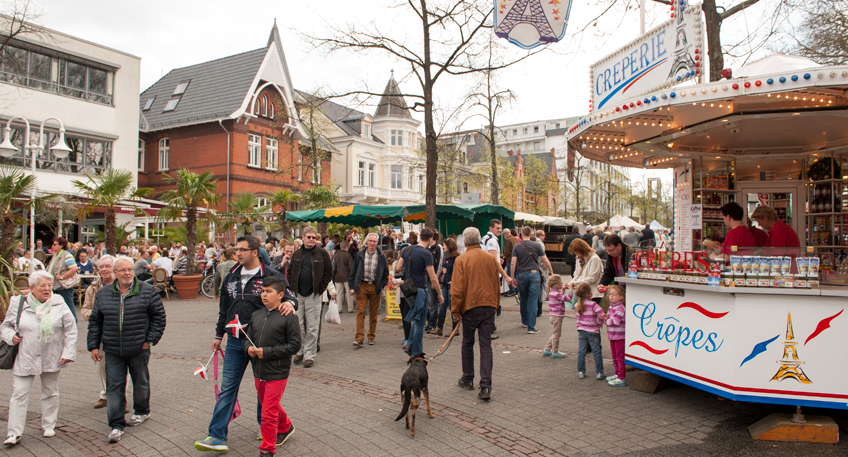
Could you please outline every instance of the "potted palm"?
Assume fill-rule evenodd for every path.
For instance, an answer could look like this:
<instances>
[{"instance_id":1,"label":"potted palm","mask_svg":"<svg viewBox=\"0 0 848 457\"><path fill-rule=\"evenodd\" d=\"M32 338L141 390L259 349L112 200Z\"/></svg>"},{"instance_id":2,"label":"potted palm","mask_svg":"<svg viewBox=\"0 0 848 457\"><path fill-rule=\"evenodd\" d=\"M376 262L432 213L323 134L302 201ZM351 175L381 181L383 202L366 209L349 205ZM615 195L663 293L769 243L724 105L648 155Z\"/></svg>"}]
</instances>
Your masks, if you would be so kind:
<instances>
[{"instance_id":1,"label":"potted palm","mask_svg":"<svg viewBox=\"0 0 848 457\"><path fill-rule=\"evenodd\" d=\"M106 249L109 254L117 255L117 237L116 207L127 201L136 201L152 192L152 188L135 188L133 184L133 175L130 171L118 169L106 169L101 174L87 175L88 183L77 180L72 181L73 186L88 198L88 204L78 209L78 216L82 218L90 216L94 210L103 208L105 215L105 233Z\"/></svg>"},{"instance_id":2,"label":"potted palm","mask_svg":"<svg viewBox=\"0 0 848 457\"><path fill-rule=\"evenodd\" d=\"M230 202L230 211L224 215L224 221L220 227L222 231L234 230L236 235L253 235L253 224L256 223L266 230L272 226L264 220L270 209L268 205L260 206L260 201L256 194L249 192L243 192L236 195L236 198Z\"/></svg>"},{"instance_id":3,"label":"potted palm","mask_svg":"<svg viewBox=\"0 0 848 457\"><path fill-rule=\"evenodd\" d=\"M176 189L166 190L161 194L160 200L167 205L158 212L157 217L160 221L176 221L185 219L186 242L187 254L186 275L173 275L173 281L180 299L196 298L199 292L202 276L195 273L195 250L197 239L198 208L202 205L207 207L219 203L221 196L217 192L217 179L213 179L212 171L207 171L199 175L184 168L178 170L175 177L165 174L162 178L167 185L174 185ZM212 218L211 211L206 210L207 220Z\"/></svg>"}]
</instances>

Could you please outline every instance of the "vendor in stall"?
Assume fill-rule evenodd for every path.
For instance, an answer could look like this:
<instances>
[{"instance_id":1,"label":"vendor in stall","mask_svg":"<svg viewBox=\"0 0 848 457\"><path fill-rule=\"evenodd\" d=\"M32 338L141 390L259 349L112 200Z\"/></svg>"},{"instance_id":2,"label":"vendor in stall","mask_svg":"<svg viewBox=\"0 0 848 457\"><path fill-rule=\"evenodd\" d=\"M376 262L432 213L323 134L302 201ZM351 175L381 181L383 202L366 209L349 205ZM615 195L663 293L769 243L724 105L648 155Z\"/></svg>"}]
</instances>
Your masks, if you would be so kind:
<instances>
[{"instance_id":1,"label":"vendor in stall","mask_svg":"<svg viewBox=\"0 0 848 457\"><path fill-rule=\"evenodd\" d=\"M797 234L789 225L778 219L777 211L767 206L760 206L755 209L751 216L759 225L768 231L768 236L765 247L776 247L799 248L800 242Z\"/></svg>"},{"instance_id":2,"label":"vendor in stall","mask_svg":"<svg viewBox=\"0 0 848 457\"><path fill-rule=\"evenodd\" d=\"M737 202L730 202L721 207L720 210L724 224L730 229L726 236L721 248L719 257L724 256L724 261L729 261L732 246L742 247L746 247L750 248L756 246L754 237L742 221L744 214L743 208Z\"/></svg>"},{"instance_id":3,"label":"vendor in stall","mask_svg":"<svg viewBox=\"0 0 848 457\"><path fill-rule=\"evenodd\" d=\"M765 231L759 228L752 225L751 218L749 218L747 222L747 227L753 236L755 241L755 247L762 247L766 246L768 235Z\"/></svg>"}]
</instances>

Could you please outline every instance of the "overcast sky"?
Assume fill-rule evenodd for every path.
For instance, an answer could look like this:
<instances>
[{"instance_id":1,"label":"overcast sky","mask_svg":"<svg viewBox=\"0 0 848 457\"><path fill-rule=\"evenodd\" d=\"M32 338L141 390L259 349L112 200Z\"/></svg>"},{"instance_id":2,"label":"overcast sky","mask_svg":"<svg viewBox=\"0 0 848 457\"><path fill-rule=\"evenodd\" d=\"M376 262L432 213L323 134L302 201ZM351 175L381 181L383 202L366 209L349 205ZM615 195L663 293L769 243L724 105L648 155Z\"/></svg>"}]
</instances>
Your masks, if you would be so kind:
<instances>
[{"instance_id":1,"label":"overcast sky","mask_svg":"<svg viewBox=\"0 0 848 457\"><path fill-rule=\"evenodd\" d=\"M256 0L235 2L227 0L177 1L38 0L42 15L37 22L59 31L141 57L141 91L173 69L264 47L276 18L295 88L308 91L320 86L337 93L366 88L382 90L393 68L404 91L420 93L417 82L412 80L407 65L381 54L364 55L340 52L329 55L306 42L298 32L324 37L329 36L331 27L357 23L366 28L372 21L389 34L413 44L421 30L410 18L405 6L390 9L398 1L376 0L328 0L318 1ZM589 25L587 33L574 35L601 11L594 0L574 0L567 36L550 51L501 72L500 84L515 91L517 103L500 116L500 125L583 115L587 113L589 96L588 69L590 64L637 37L639 30L638 10L625 10L626 0L595 27ZM444 79L436 88L438 103L449 106L467 93L469 81ZM648 28L668 18L667 6L648 1ZM522 51L504 41L508 57L520 56ZM484 122L474 119L465 124L466 129L478 127ZM372 107L360 107L363 111L372 112Z\"/></svg>"}]
</instances>

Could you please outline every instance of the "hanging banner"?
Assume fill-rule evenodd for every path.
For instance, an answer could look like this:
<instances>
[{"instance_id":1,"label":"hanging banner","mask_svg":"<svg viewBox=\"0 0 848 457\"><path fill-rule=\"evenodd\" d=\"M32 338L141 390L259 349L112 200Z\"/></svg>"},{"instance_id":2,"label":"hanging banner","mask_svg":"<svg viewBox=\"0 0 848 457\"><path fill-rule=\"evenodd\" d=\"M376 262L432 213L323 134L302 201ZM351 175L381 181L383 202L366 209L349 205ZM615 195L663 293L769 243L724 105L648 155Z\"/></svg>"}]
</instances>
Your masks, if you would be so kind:
<instances>
[{"instance_id":1,"label":"hanging banner","mask_svg":"<svg viewBox=\"0 0 848 457\"><path fill-rule=\"evenodd\" d=\"M498 37L503 38L524 49L531 49L541 45L557 42L564 37L570 12L572 0L494 0L494 32Z\"/></svg>"},{"instance_id":2,"label":"hanging banner","mask_svg":"<svg viewBox=\"0 0 848 457\"><path fill-rule=\"evenodd\" d=\"M597 62L590 67L590 84L592 92L592 105L589 110L607 110L616 108L623 101L695 78L699 78L702 73L704 49L703 38L703 26L700 4L689 7L687 0L683 6L674 1L670 20L649 31L629 44ZM627 109L623 104L620 108Z\"/></svg>"}]
</instances>

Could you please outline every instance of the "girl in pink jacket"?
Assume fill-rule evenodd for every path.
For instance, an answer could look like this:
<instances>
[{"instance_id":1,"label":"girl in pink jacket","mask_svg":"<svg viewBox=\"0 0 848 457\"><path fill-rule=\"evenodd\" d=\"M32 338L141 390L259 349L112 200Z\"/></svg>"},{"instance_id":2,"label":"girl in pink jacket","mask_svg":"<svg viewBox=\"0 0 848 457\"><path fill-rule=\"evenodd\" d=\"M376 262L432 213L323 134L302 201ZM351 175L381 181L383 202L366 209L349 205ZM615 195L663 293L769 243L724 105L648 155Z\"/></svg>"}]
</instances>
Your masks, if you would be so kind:
<instances>
[{"instance_id":1,"label":"girl in pink jacket","mask_svg":"<svg viewBox=\"0 0 848 457\"><path fill-rule=\"evenodd\" d=\"M562 358L566 355L558 351L560 336L561 338L562 323L564 316L565 302L572 300L572 290L566 294L563 290L564 285L560 276L555 274L549 277L547 283L549 291L548 297L549 305L549 314L552 325L552 335L548 341L542 353L543 356L549 356L553 358Z\"/></svg>"}]
</instances>

